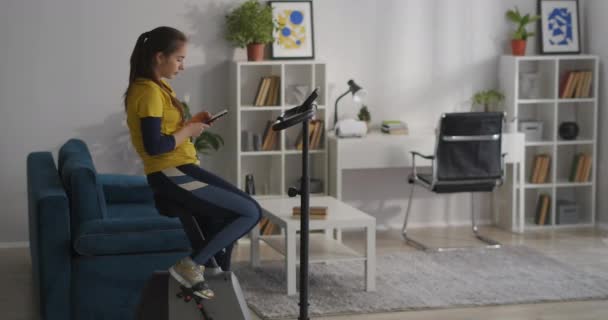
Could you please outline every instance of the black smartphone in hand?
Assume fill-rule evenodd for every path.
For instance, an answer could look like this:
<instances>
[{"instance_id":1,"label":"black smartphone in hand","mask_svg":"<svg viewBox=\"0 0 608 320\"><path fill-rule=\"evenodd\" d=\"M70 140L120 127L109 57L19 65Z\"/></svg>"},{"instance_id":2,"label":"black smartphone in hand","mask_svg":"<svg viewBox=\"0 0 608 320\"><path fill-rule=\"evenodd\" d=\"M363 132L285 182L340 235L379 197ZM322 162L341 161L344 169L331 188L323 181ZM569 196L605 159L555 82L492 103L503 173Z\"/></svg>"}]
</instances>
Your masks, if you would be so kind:
<instances>
[{"instance_id":1,"label":"black smartphone in hand","mask_svg":"<svg viewBox=\"0 0 608 320\"><path fill-rule=\"evenodd\" d=\"M212 116L212 117L204 123L209 124L211 124L212 123L219 118L227 114L229 110L225 109L221 111Z\"/></svg>"}]
</instances>

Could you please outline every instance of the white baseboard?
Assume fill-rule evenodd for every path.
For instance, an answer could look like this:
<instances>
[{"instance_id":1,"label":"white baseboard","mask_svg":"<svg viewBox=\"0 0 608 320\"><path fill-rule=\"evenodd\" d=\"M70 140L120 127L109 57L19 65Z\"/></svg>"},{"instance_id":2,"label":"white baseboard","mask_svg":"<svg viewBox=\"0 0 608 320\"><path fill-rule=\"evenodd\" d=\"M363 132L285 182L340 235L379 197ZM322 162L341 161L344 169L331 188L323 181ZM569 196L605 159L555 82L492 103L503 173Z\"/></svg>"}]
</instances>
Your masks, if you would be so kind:
<instances>
[{"instance_id":1,"label":"white baseboard","mask_svg":"<svg viewBox=\"0 0 608 320\"><path fill-rule=\"evenodd\" d=\"M21 248L29 248L29 242L27 241L24 242L0 242L0 249Z\"/></svg>"},{"instance_id":2,"label":"white baseboard","mask_svg":"<svg viewBox=\"0 0 608 320\"><path fill-rule=\"evenodd\" d=\"M601 230L608 231L608 223L601 223L597 224L597 227Z\"/></svg>"}]
</instances>

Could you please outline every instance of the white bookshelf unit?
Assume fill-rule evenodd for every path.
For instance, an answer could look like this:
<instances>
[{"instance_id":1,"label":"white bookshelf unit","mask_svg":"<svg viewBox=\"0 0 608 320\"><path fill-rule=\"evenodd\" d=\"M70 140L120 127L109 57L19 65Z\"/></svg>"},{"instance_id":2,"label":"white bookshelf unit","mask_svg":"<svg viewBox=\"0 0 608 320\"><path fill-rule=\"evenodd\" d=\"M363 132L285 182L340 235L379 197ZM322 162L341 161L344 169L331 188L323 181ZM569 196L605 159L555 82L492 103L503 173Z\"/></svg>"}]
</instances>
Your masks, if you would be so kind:
<instances>
[{"instance_id":1,"label":"white bookshelf unit","mask_svg":"<svg viewBox=\"0 0 608 320\"><path fill-rule=\"evenodd\" d=\"M237 61L232 63L230 73L230 105L232 134L227 137L226 146L233 149L228 151L236 156L234 162L230 161L227 165L234 166L233 180L238 187L245 191L245 176L250 173L254 176L256 196L267 197L285 197L289 186L299 186L298 181L301 175L301 150L296 149L296 142L303 126L295 126L277 133L277 141L272 149L267 151L254 150L252 140L242 132L246 131L250 135L257 134L263 143L263 135L268 121L273 121L283 112L299 104L298 98L307 97L314 88L318 88L319 96L316 101L318 105L316 120L322 120L323 124L318 147L310 150L310 159L309 164L311 179L321 181L321 189L317 194L326 194L328 186L326 129L327 79L327 67L324 62L308 60L295 60L285 61L274 60L257 62ZM255 104L262 77L275 76L279 77L279 86L278 103L272 106ZM300 90L299 96L293 93Z\"/></svg>"},{"instance_id":2,"label":"white bookshelf unit","mask_svg":"<svg viewBox=\"0 0 608 320\"><path fill-rule=\"evenodd\" d=\"M596 202L597 131L598 99L598 76L599 60L597 56L589 55L550 55L545 56L502 56L500 62L499 81L501 90L505 95L505 103L507 118L512 128L519 129L521 121L530 120L542 122L542 129L538 139L526 139L523 165L525 174L516 181L517 216L512 217L510 225L504 226L515 232L522 233L526 231L553 228L592 226L595 224ZM589 94L579 94L579 98L562 98L569 74L582 71L591 72ZM546 179L541 183L532 183L535 155L544 154L550 156L550 165ZM572 175L576 170L576 156L581 153L587 154L592 161L588 178L578 182L572 181ZM572 140L563 140L558 132L562 122L577 122L579 129L578 136ZM539 199L542 194L550 196L549 207L544 224L538 224ZM577 210L570 210L571 215L561 214L558 206L563 209L567 207L563 205L564 201Z\"/></svg>"}]
</instances>

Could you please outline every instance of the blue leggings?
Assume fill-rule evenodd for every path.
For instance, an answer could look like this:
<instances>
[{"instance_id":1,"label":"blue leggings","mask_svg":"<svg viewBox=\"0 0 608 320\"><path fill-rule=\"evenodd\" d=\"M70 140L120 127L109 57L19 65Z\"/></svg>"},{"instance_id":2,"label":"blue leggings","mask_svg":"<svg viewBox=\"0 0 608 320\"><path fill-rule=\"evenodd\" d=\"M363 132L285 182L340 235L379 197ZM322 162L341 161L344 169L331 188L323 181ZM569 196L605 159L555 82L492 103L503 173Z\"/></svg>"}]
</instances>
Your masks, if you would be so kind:
<instances>
[{"instance_id":1,"label":"blue leggings","mask_svg":"<svg viewBox=\"0 0 608 320\"><path fill-rule=\"evenodd\" d=\"M191 257L199 264L205 264L211 257L221 255L223 249L227 249L224 254L229 255L234 242L250 231L258 222L261 217L261 209L258 203L247 194L215 175L193 164L188 164L152 173L147 176L149 184L154 192L180 205L185 210L176 213L180 219L191 243L193 251ZM206 238L204 242L197 231L197 224L202 230ZM223 268L228 269L226 265L218 261ZM229 261L231 257L225 257Z\"/></svg>"}]
</instances>

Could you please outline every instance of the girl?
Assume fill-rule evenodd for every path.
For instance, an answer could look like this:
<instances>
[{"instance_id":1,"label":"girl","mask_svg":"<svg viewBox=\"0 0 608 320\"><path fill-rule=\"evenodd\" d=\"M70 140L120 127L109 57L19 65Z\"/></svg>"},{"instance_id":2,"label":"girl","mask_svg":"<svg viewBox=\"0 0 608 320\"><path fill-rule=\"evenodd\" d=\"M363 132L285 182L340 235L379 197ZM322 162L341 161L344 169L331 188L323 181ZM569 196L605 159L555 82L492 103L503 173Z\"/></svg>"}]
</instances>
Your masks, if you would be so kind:
<instances>
[{"instance_id":1,"label":"girl","mask_svg":"<svg viewBox=\"0 0 608 320\"><path fill-rule=\"evenodd\" d=\"M257 224L261 215L261 209L256 201L248 195L227 182L200 167L195 148L190 138L199 136L209 125L199 122L184 123L184 110L171 87L164 79L171 79L184 69L184 60L186 56L187 38L182 32L170 27L159 27L139 35L131 56L130 65L129 85L125 94L125 104L127 115L127 120L132 142L143 163L148 182L155 194L180 204L185 210L176 213L179 217L192 246L192 254L178 261L169 270L170 274L183 285L193 289L196 295L206 299L212 298L214 294L205 281L203 264L225 248L231 248L232 244ZM207 234L208 240L204 247L202 238L196 224L204 230L213 224L213 230ZM205 121L210 118L209 113L204 113L202 117ZM228 249L226 255L231 254Z\"/></svg>"}]
</instances>

